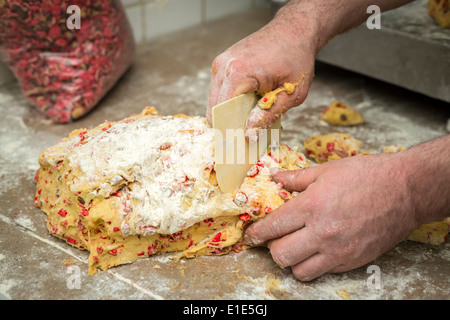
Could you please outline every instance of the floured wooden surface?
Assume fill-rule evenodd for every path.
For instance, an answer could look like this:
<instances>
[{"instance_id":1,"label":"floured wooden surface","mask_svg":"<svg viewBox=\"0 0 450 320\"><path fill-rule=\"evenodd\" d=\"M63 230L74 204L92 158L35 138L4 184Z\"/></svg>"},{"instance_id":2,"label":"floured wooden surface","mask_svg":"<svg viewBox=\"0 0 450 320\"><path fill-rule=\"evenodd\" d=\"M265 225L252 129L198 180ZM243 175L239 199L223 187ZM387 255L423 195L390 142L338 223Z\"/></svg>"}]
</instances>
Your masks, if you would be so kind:
<instances>
[{"instance_id":1,"label":"floured wooden surface","mask_svg":"<svg viewBox=\"0 0 450 320\"><path fill-rule=\"evenodd\" d=\"M301 283L295 279L289 269L281 269L275 265L266 249L260 248L220 257L201 257L191 260L171 261L168 255L163 255L108 270L90 278L87 274L87 252L81 252L52 237L45 227L45 215L33 205L34 184L33 177L38 165L36 160L40 151L54 144L62 137L78 127L91 127L105 120L117 120L138 112L148 105L154 105L163 114L185 113L191 115L205 115L209 82L210 63L217 53L264 24L267 14L261 13L237 16L157 40L145 47L141 47L134 66L106 98L86 117L75 123L67 125L54 125L39 119L37 113L27 106L16 84L0 88L0 238L0 298L23 299L325 299L448 299L450 283L450 243L436 247L409 242L402 243L368 265L344 274L327 275L308 283ZM398 144L407 147L444 134L450 113L449 105L407 91L324 65L317 65L315 80L304 106L291 110L283 119L283 143L301 146L305 138L318 133L325 134L335 131L348 133L360 140L364 151L379 152L387 145ZM343 101L358 110L367 121L363 126L336 129L319 120L322 109L334 100ZM381 290L370 290L367 286L367 266L378 265L381 272ZM80 272L81 290L68 288L67 281L78 265Z\"/></svg>"}]
</instances>

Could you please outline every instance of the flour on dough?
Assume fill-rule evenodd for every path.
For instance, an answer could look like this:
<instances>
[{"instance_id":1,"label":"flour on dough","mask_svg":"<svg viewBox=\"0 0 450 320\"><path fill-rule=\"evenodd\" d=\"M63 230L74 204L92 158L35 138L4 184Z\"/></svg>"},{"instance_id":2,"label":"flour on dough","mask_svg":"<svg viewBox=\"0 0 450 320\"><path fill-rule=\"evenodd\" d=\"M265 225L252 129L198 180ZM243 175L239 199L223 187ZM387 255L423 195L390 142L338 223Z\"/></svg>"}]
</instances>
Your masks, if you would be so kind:
<instances>
[{"instance_id":1,"label":"flour on dough","mask_svg":"<svg viewBox=\"0 0 450 320\"><path fill-rule=\"evenodd\" d=\"M218 186L214 169L214 147L213 130L204 117L188 117L183 115L159 116L155 108L146 108L142 113L117 122L107 121L94 128L76 130L58 144L43 151L39 157L40 167L35 176L36 184L35 205L47 214L47 226L51 234L80 249L89 251L89 274L95 274L98 268L105 270L112 267L165 252L179 252L178 257L194 257L198 255L220 255L233 251L238 252L247 248L242 237L245 227L253 221L262 217L291 198L292 194L278 185L270 178L269 169L273 166L280 166L285 169L296 169L308 167L309 162L301 152L283 145L268 149L248 173L241 187L233 193L223 193Z\"/></svg>"}]
</instances>

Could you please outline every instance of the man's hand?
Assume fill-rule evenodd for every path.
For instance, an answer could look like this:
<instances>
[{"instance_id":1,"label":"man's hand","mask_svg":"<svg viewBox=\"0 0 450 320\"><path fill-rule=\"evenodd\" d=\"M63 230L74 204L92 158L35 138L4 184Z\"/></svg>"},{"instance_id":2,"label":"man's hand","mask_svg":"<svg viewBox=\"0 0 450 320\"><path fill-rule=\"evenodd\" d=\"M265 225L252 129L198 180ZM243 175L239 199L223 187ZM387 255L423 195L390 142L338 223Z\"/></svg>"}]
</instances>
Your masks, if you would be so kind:
<instances>
[{"instance_id":1,"label":"man's hand","mask_svg":"<svg viewBox=\"0 0 450 320\"><path fill-rule=\"evenodd\" d=\"M282 267L290 267L297 278L305 281L313 279L327 272L337 272L346 271L366 264L404 239L417 226L412 209L404 173L388 159L392 155L376 155L355 157L332 161L318 166L300 170L281 172L272 175L275 182L282 183L287 190L302 192L300 194L258 222L249 227L246 234L246 241L255 244L267 242L274 261Z\"/></svg>"},{"instance_id":2,"label":"man's hand","mask_svg":"<svg viewBox=\"0 0 450 320\"><path fill-rule=\"evenodd\" d=\"M293 93L281 92L270 109L264 110L257 107L251 112L246 127L250 131L255 128L269 128L274 121L291 108L300 105L305 99L314 74L314 61L317 48L317 26L312 15L306 16L300 21L291 21L287 19L275 19L266 26L237 43L218 56L214 61L212 67L212 76L207 113L207 117L211 123L211 110L213 106L244 93L255 91L260 92L268 92L283 86L284 83L298 83Z\"/></svg>"},{"instance_id":3,"label":"man's hand","mask_svg":"<svg viewBox=\"0 0 450 320\"><path fill-rule=\"evenodd\" d=\"M279 93L273 105L268 109L254 108L248 117L246 135L251 140L255 141L258 137L258 129L265 129L270 127L274 121L291 108L299 105L305 100L314 75L314 63L317 52L334 36L360 24L367 18L366 8L372 4L372 0L291 0L278 11L273 20L261 29L240 41L218 56L212 64L212 75L206 116L211 124L211 110L213 106L244 93L253 92L265 93L282 88L285 83L297 85L292 93L283 92ZM412 0L379 0L377 3L382 11L391 10Z\"/></svg>"},{"instance_id":4,"label":"man's hand","mask_svg":"<svg viewBox=\"0 0 450 320\"><path fill-rule=\"evenodd\" d=\"M397 154L385 154L351 157L300 170L273 173L273 178L277 183L282 183L287 190L298 191L300 194L249 227L244 238L249 245L267 244L275 262L282 267L290 267L297 278L304 281L311 280L327 272L343 272L362 266L387 251L406 238L410 232L422 224L438 220L450 215L450 151L450 135Z\"/></svg>"}]
</instances>

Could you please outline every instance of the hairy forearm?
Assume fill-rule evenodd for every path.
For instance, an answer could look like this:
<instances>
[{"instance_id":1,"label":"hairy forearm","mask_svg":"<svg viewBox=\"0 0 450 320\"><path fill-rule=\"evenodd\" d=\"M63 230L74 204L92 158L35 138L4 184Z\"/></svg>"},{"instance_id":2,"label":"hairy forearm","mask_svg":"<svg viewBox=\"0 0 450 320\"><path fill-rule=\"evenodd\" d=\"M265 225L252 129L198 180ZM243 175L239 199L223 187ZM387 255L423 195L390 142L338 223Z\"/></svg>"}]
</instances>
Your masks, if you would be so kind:
<instances>
[{"instance_id":1,"label":"hairy forearm","mask_svg":"<svg viewBox=\"0 0 450 320\"><path fill-rule=\"evenodd\" d=\"M304 23L313 24L312 28L316 30L316 40L317 52L332 38L337 35L359 25L368 18L367 9L370 5L377 5L382 12L390 10L398 7L413 1L411 0L317 0L291 0L279 10L272 22L285 24L287 20L294 30L304 31Z\"/></svg>"},{"instance_id":2,"label":"hairy forearm","mask_svg":"<svg viewBox=\"0 0 450 320\"><path fill-rule=\"evenodd\" d=\"M409 186L411 198L415 212L416 218L419 225L444 218L450 216L450 134L419 145L398 154L399 165L402 167L406 175Z\"/></svg>"}]
</instances>

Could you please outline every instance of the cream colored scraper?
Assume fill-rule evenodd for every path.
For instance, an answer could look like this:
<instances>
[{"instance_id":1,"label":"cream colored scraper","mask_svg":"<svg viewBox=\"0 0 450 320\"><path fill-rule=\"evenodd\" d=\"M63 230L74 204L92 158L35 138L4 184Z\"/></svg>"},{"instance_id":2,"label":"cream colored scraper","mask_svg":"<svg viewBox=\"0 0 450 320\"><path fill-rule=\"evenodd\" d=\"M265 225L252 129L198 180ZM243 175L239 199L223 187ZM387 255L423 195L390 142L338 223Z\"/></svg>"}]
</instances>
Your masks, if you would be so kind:
<instances>
[{"instance_id":1,"label":"cream colored scraper","mask_svg":"<svg viewBox=\"0 0 450 320\"><path fill-rule=\"evenodd\" d=\"M258 143L249 143L245 136L246 121L250 112L256 105L258 99L255 93L247 93L236 97L213 107L212 112L212 120L215 131L215 170L218 183L221 190L226 193L231 193L240 187L244 180L249 170L261 156L272 142L279 142L281 137L281 122L279 118L269 130L264 130L260 133L260 137Z\"/></svg>"}]
</instances>

